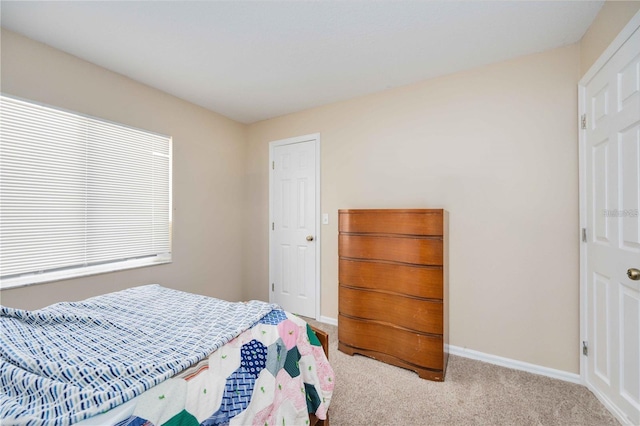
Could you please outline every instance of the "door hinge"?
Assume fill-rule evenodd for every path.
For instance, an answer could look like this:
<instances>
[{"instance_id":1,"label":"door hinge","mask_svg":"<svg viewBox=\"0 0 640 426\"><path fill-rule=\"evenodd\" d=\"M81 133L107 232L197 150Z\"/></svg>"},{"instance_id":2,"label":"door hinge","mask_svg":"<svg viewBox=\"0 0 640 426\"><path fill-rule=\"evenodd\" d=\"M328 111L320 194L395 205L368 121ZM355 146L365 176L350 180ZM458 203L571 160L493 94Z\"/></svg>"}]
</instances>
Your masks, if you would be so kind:
<instances>
[{"instance_id":1,"label":"door hinge","mask_svg":"<svg viewBox=\"0 0 640 426\"><path fill-rule=\"evenodd\" d=\"M272 170L275 170L275 161L272 161Z\"/></svg>"},{"instance_id":2,"label":"door hinge","mask_svg":"<svg viewBox=\"0 0 640 426\"><path fill-rule=\"evenodd\" d=\"M274 283L272 283L272 291L274 291Z\"/></svg>"},{"instance_id":3,"label":"door hinge","mask_svg":"<svg viewBox=\"0 0 640 426\"><path fill-rule=\"evenodd\" d=\"M588 346L587 341L583 341L582 344L582 353L584 356L588 356Z\"/></svg>"},{"instance_id":4,"label":"door hinge","mask_svg":"<svg viewBox=\"0 0 640 426\"><path fill-rule=\"evenodd\" d=\"M581 231L581 238L582 242L587 242L587 230L586 228L582 228Z\"/></svg>"},{"instance_id":5,"label":"door hinge","mask_svg":"<svg viewBox=\"0 0 640 426\"><path fill-rule=\"evenodd\" d=\"M274 230L274 222L272 222L272 230Z\"/></svg>"},{"instance_id":6,"label":"door hinge","mask_svg":"<svg viewBox=\"0 0 640 426\"><path fill-rule=\"evenodd\" d=\"M582 114L581 119L581 129L585 130L587 127L587 118L586 114Z\"/></svg>"}]
</instances>

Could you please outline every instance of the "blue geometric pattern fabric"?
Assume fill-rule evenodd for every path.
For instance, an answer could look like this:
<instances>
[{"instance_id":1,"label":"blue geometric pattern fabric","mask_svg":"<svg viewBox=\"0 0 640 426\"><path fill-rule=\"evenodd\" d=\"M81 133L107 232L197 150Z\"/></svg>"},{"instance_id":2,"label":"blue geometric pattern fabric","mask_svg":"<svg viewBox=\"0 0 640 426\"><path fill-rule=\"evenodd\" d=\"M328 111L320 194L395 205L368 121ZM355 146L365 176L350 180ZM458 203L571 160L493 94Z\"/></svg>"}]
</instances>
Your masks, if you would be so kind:
<instances>
[{"instance_id":1,"label":"blue geometric pattern fabric","mask_svg":"<svg viewBox=\"0 0 640 426\"><path fill-rule=\"evenodd\" d=\"M283 321L287 319L285 312L281 309L275 309L258 321L263 324L276 325Z\"/></svg>"},{"instance_id":2,"label":"blue geometric pattern fabric","mask_svg":"<svg viewBox=\"0 0 640 426\"><path fill-rule=\"evenodd\" d=\"M245 410L249 403L252 395L255 383L255 376L240 368L227 379L221 405L218 411L212 415L209 419L205 420L202 424L206 426L210 426L228 424L229 420Z\"/></svg>"},{"instance_id":3,"label":"blue geometric pattern fabric","mask_svg":"<svg viewBox=\"0 0 640 426\"><path fill-rule=\"evenodd\" d=\"M241 347L241 366L250 374L255 378L257 377L261 370L265 368L267 356L267 348L260 342L255 339Z\"/></svg>"},{"instance_id":4,"label":"blue geometric pattern fabric","mask_svg":"<svg viewBox=\"0 0 640 426\"><path fill-rule=\"evenodd\" d=\"M96 297L80 302L55 304L41 310L31 311L0 307L0 416L6 424L30 424L66 425L105 411L125 402L201 360L257 322L276 307L263 302L233 303L152 285L147 285Z\"/></svg>"}]
</instances>

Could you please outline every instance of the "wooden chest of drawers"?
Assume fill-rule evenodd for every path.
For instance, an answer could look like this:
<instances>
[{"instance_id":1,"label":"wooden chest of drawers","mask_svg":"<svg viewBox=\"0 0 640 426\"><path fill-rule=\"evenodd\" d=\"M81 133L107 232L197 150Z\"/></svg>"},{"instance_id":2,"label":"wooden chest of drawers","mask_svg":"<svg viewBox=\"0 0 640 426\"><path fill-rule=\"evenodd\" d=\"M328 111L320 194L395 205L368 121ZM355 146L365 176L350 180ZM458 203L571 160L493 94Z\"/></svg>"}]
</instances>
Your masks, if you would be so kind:
<instances>
[{"instance_id":1,"label":"wooden chest of drawers","mask_svg":"<svg viewBox=\"0 0 640 426\"><path fill-rule=\"evenodd\" d=\"M338 328L339 350L351 355L357 353L415 371L423 378L439 381L444 380L448 354L446 350L448 343L448 275L447 271L448 239L448 213L441 209L339 210L339 307Z\"/></svg>"}]
</instances>

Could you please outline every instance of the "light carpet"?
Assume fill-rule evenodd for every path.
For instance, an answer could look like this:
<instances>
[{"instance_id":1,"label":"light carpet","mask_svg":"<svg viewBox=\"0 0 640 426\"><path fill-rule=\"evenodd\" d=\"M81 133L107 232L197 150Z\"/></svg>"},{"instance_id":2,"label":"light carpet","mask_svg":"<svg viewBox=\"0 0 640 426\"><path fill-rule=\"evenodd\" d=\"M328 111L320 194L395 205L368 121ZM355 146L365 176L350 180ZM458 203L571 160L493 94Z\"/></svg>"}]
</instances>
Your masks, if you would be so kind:
<instances>
[{"instance_id":1,"label":"light carpet","mask_svg":"<svg viewBox=\"0 0 640 426\"><path fill-rule=\"evenodd\" d=\"M419 378L415 372L392 366L360 355L350 356L337 350L337 327L304 318L309 322L330 334L330 362L334 369L336 384L330 408L330 426L353 425L567 425L594 426L619 425L617 421L586 387L542 376L498 366L457 356L450 355L444 382L433 382Z\"/></svg>"}]
</instances>

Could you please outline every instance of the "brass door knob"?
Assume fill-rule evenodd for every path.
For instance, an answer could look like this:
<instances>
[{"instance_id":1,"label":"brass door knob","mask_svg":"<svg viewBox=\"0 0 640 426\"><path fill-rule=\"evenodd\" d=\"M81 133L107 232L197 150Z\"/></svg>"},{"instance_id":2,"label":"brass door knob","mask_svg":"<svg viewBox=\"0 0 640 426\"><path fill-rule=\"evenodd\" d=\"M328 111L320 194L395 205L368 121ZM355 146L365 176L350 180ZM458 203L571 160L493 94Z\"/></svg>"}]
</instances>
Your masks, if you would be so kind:
<instances>
[{"instance_id":1,"label":"brass door knob","mask_svg":"<svg viewBox=\"0 0 640 426\"><path fill-rule=\"evenodd\" d=\"M640 270L636 268L631 268L627 270L627 275L629 278L629 279L637 281L640 280Z\"/></svg>"},{"instance_id":2,"label":"brass door knob","mask_svg":"<svg viewBox=\"0 0 640 426\"><path fill-rule=\"evenodd\" d=\"M315 238L311 235L308 235L306 238L307 241L313 241L314 239Z\"/></svg>"}]
</instances>

